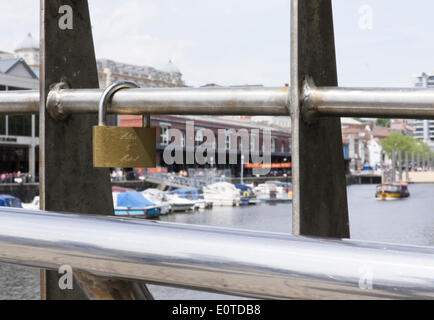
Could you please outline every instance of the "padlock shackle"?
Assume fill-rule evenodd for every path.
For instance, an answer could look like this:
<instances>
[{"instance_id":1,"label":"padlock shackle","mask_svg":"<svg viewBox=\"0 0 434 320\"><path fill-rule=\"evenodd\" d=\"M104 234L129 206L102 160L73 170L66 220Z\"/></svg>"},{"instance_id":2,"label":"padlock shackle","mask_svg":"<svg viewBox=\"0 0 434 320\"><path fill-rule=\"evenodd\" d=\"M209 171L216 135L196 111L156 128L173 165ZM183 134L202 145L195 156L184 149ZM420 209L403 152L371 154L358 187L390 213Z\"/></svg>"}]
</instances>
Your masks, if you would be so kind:
<instances>
[{"instance_id":1,"label":"padlock shackle","mask_svg":"<svg viewBox=\"0 0 434 320\"><path fill-rule=\"evenodd\" d=\"M105 89L101 97L98 108L98 125L101 126L105 126L106 124L106 120L107 106L108 104L111 100L113 96L117 91L128 88L140 88L140 86L136 83L132 81L124 80L122 80L114 83Z\"/></svg>"}]
</instances>

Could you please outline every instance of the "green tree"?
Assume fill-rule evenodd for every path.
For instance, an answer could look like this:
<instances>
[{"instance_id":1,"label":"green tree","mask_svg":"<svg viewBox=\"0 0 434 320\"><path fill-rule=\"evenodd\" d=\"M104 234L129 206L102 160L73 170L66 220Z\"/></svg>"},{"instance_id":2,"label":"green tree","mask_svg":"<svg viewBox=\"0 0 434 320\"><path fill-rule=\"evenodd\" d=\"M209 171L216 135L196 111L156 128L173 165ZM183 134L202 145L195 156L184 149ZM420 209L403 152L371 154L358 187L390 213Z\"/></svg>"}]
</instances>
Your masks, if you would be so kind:
<instances>
[{"instance_id":1,"label":"green tree","mask_svg":"<svg viewBox=\"0 0 434 320\"><path fill-rule=\"evenodd\" d=\"M380 118L376 120L376 124L377 126L386 127L390 128L391 124L391 120L389 119L380 119Z\"/></svg>"},{"instance_id":2,"label":"green tree","mask_svg":"<svg viewBox=\"0 0 434 320\"><path fill-rule=\"evenodd\" d=\"M392 150L400 151L407 152L405 151L418 153L433 154L428 144L425 143L425 142L413 139L411 136L405 135L401 133L393 133L383 140L382 145L383 148L390 158L391 156Z\"/></svg>"}]
</instances>

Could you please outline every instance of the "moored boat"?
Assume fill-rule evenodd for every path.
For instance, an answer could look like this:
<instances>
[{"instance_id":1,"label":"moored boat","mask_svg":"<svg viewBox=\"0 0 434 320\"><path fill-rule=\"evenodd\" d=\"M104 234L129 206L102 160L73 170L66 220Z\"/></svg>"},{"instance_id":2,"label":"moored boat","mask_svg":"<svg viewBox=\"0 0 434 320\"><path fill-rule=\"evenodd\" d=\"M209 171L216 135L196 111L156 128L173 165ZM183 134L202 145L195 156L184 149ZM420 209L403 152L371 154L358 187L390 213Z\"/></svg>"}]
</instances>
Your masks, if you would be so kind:
<instances>
[{"instance_id":1,"label":"moored boat","mask_svg":"<svg viewBox=\"0 0 434 320\"><path fill-rule=\"evenodd\" d=\"M0 206L2 207L6 207L23 208L21 200L18 198L10 195L4 194L0 194Z\"/></svg>"},{"instance_id":2,"label":"moored boat","mask_svg":"<svg viewBox=\"0 0 434 320\"><path fill-rule=\"evenodd\" d=\"M34 210L40 210L40 197L36 195L31 203L22 203L22 207L25 209Z\"/></svg>"},{"instance_id":3,"label":"moored boat","mask_svg":"<svg viewBox=\"0 0 434 320\"><path fill-rule=\"evenodd\" d=\"M154 203L160 207L160 214L163 215L168 214L172 212L172 208L169 202L168 201L166 194L162 191L157 189L150 188L141 192L144 197L150 201Z\"/></svg>"},{"instance_id":4,"label":"moored boat","mask_svg":"<svg viewBox=\"0 0 434 320\"><path fill-rule=\"evenodd\" d=\"M275 184L269 183L259 184L255 189L256 194L259 201L266 203L292 202L292 189L287 191L283 186L279 186Z\"/></svg>"},{"instance_id":5,"label":"moored boat","mask_svg":"<svg viewBox=\"0 0 434 320\"><path fill-rule=\"evenodd\" d=\"M253 205L258 203L258 201L256 197L256 194L252 188L246 185L242 184L235 184L235 187L240 190L241 194L240 203L240 205Z\"/></svg>"},{"instance_id":6,"label":"moored boat","mask_svg":"<svg viewBox=\"0 0 434 320\"><path fill-rule=\"evenodd\" d=\"M239 206L241 201L240 190L236 188L233 184L225 182L219 182L203 187L203 194L206 201L211 201L213 204L213 206Z\"/></svg>"},{"instance_id":7,"label":"moored boat","mask_svg":"<svg viewBox=\"0 0 434 320\"><path fill-rule=\"evenodd\" d=\"M199 210L210 209L213 207L213 203L210 201L206 201L198 188L179 188L170 191L169 194L175 194L182 198L192 201L195 203L194 208L195 210Z\"/></svg>"},{"instance_id":8,"label":"moored boat","mask_svg":"<svg viewBox=\"0 0 434 320\"><path fill-rule=\"evenodd\" d=\"M116 216L126 216L144 218L155 218L159 216L161 210L159 206L145 198L140 192L133 191L131 192L121 192L123 193L113 192L114 211Z\"/></svg>"},{"instance_id":9,"label":"moored boat","mask_svg":"<svg viewBox=\"0 0 434 320\"><path fill-rule=\"evenodd\" d=\"M406 198L410 196L408 189L408 183L402 182L400 183L387 183L381 184L376 187L376 191L375 198L378 200L396 200Z\"/></svg>"},{"instance_id":10,"label":"moored boat","mask_svg":"<svg viewBox=\"0 0 434 320\"><path fill-rule=\"evenodd\" d=\"M172 212L187 212L194 211L195 207L195 202L181 197L176 194L171 194L167 193L168 202L169 202L171 206Z\"/></svg>"}]
</instances>

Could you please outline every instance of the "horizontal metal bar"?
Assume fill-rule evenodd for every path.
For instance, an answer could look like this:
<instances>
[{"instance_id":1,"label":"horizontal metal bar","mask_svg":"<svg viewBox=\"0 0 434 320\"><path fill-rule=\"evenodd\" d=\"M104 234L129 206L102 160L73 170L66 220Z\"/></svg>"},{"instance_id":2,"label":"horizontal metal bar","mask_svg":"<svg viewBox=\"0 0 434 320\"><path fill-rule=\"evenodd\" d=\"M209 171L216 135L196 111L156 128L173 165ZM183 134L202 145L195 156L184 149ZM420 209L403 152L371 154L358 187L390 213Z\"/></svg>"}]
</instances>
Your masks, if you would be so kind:
<instances>
[{"instance_id":1,"label":"horizontal metal bar","mask_svg":"<svg viewBox=\"0 0 434 320\"><path fill-rule=\"evenodd\" d=\"M133 115L146 114L212 115L260 115L289 116L287 88L173 88L145 89L141 88L119 91L113 98L111 105L108 109L108 113ZM434 90L419 88L358 88L316 87L312 84L305 83L303 94L303 112L307 119L312 116L383 117L391 118L434 119ZM52 90L48 96L47 108L54 117L61 117L69 114L90 113L96 113L103 90L97 89L63 89ZM39 113L39 93L35 91L11 91L0 93L0 114Z\"/></svg>"},{"instance_id":2,"label":"horizontal metal bar","mask_svg":"<svg viewBox=\"0 0 434 320\"><path fill-rule=\"evenodd\" d=\"M289 115L287 88L199 88L145 89L141 88L120 91L114 95L111 105L108 109L108 113L133 115L138 114L166 114L191 115ZM98 105L104 90L96 89L84 89L80 90L63 89L51 91L48 96L47 107L49 112L56 117L61 117L68 114L87 113L98 113ZM0 113L6 114L11 113L39 113L39 95L38 91L0 92Z\"/></svg>"},{"instance_id":3,"label":"horizontal metal bar","mask_svg":"<svg viewBox=\"0 0 434 320\"><path fill-rule=\"evenodd\" d=\"M191 115L289 115L287 104L287 88L198 88L177 88L167 89L162 88L158 89L132 89L120 91L114 95L111 105L108 109L108 113L121 114L168 114ZM96 112L102 94L101 90L61 90L51 92L48 98L48 109L59 109L53 113L91 113Z\"/></svg>"},{"instance_id":4,"label":"horizontal metal bar","mask_svg":"<svg viewBox=\"0 0 434 320\"><path fill-rule=\"evenodd\" d=\"M38 114L39 112L39 102L40 104L39 95L39 91L29 90L23 91L0 91L0 114L31 114L29 113Z\"/></svg>"},{"instance_id":5,"label":"horizontal metal bar","mask_svg":"<svg viewBox=\"0 0 434 320\"><path fill-rule=\"evenodd\" d=\"M304 106L303 113L308 117L317 116L332 116L386 118L419 119L434 119L434 89L412 88L350 88L328 87L316 87L311 83L306 82L304 88L303 96L304 100Z\"/></svg>"},{"instance_id":6,"label":"horizontal metal bar","mask_svg":"<svg viewBox=\"0 0 434 320\"><path fill-rule=\"evenodd\" d=\"M0 208L0 261L42 268L55 269L63 265L69 265L76 270L84 270L104 276L127 279L142 280L146 282L260 298L333 299L379 299L434 298L434 248L406 246L346 240L333 240L299 237L283 234L239 230L207 226L185 225L122 218L26 211L12 208Z\"/></svg>"}]
</instances>

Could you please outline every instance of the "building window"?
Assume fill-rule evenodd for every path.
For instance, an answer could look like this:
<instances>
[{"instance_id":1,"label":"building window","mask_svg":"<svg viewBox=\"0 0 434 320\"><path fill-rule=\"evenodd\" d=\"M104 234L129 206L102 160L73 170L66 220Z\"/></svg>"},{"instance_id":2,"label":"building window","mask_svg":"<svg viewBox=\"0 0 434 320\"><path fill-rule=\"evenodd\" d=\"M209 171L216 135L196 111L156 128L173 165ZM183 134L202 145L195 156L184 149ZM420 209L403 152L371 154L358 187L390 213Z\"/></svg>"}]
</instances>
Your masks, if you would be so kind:
<instances>
[{"instance_id":1,"label":"building window","mask_svg":"<svg viewBox=\"0 0 434 320\"><path fill-rule=\"evenodd\" d=\"M9 135L14 136L31 136L31 115L26 115L22 116L10 116L8 117L8 121Z\"/></svg>"},{"instance_id":2,"label":"building window","mask_svg":"<svg viewBox=\"0 0 434 320\"><path fill-rule=\"evenodd\" d=\"M35 137L39 137L39 115L35 115Z\"/></svg>"},{"instance_id":3,"label":"building window","mask_svg":"<svg viewBox=\"0 0 434 320\"><path fill-rule=\"evenodd\" d=\"M170 134L170 125L161 125L160 123L160 144L163 145L167 145L169 144Z\"/></svg>"},{"instance_id":4,"label":"building window","mask_svg":"<svg viewBox=\"0 0 434 320\"><path fill-rule=\"evenodd\" d=\"M5 135L6 133L6 116L4 115L0 115L0 135Z\"/></svg>"},{"instance_id":5,"label":"building window","mask_svg":"<svg viewBox=\"0 0 434 320\"><path fill-rule=\"evenodd\" d=\"M274 137L272 137L271 142L271 152L276 152L276 138Z\"/></svg>"},{"instance_id":6,"label":"building window","mask_svg":"<svg viewBox=\"0 0 434 320\"><path fill-rule=\"evenodd\" d=\"M285 144L283 140L281 143L281 153L284 153L285 151Z\"/></svg>"}]
</instances>

